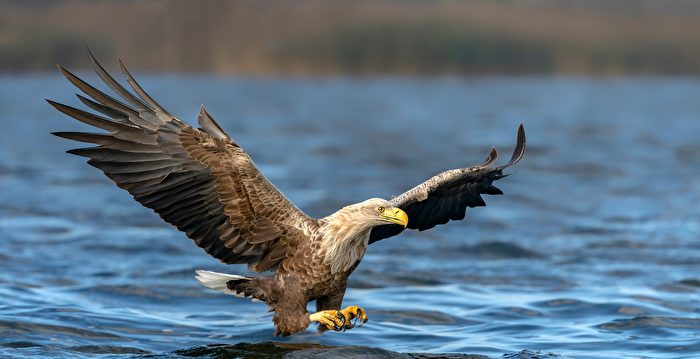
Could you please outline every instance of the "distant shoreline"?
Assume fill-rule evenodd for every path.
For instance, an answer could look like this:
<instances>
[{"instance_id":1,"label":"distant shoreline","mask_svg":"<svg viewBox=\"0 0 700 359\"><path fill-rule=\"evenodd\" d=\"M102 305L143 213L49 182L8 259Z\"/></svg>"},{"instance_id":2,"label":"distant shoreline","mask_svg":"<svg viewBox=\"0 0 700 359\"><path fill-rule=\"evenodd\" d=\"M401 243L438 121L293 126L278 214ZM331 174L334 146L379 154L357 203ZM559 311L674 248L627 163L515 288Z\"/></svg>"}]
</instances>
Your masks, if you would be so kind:
<instances>
[{"instance_id":1,"label":"distant shoreline","mask_svg":"<svg viewBox=\"0 0 700 359\"><path fill-rule=\"evenodd\" d=\"M629 0L616 2L571 0L522 1L394 1L388 0L348 2L307 0L266 2L264 6L253 0L221 2L213 1L184 2L156 0L145 2L108 0L96 2L73 0L47 2L38 1L11 1L3 5L0 17L0 73L19 73L53 68L58 63L75 69L88 68L84 49L89 46L97 56L107 62L121 56L134 70L223 74L359 75L385 74L402 75L500 74L573 75L700 75L700 3L682 0L653 1Z\"/></svg>"}]
</instances>

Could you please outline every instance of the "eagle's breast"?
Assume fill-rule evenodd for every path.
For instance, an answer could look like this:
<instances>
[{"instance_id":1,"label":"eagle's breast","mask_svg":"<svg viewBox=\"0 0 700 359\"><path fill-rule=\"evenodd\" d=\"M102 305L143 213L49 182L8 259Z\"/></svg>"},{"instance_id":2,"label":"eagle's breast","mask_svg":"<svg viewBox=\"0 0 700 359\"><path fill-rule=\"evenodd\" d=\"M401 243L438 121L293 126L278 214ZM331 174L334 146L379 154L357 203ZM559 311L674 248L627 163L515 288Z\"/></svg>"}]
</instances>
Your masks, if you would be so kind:
<instances>
[{"instance_id":1,"label":"eagle's breast","mask_svg":"<svg viewBox=\"0 0 700 359\"><path fill-rule=\"evenodd\" d=\"M351 220L342 216L333 216L333 218L328 217L322 221L321 226L318 231L318 239L321 243L321 249L323 252L324 262L331 267L332 274L347 271L357 263L363 256L368 245L371 228L364 223Z\"/></svg>"}]
</instances>

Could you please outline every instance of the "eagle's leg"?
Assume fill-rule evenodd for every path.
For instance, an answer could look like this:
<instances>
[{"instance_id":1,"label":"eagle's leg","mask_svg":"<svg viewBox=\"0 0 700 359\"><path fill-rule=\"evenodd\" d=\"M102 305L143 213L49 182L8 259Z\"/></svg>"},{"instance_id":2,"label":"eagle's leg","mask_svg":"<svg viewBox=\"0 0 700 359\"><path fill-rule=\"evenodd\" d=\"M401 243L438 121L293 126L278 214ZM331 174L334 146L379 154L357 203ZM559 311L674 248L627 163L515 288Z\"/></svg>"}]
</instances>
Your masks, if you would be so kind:
<instances>
[{"instance_id":1,"label":"eagle's leg","mask_svg":"<svg viewBox=\"0 0 700 359\"><path fill-rule=\"evenodd\" d=\"M310 315L309 318L311 322L319 322L319 331L323 332L328 329L338 331L343 331L345 324L345 317L340 311L336 310L326 310L322 311L319 311Z\"/></svg>"},{"instance_id":2,"label":"eagle's leg","mask_svg":"<svg viewBox=\"0 0 700 359\"><path fill-rule=\"evenodd\" d=\"M320 324L316 327L319 332L323 332L327 330L334 330L339 331L353 328L358 320L361 326L367 321L366 313L360 308L355 306L346 308L340 311L347 284L347 278L336 286L334 290L323 296L316 299L316 307L317 313L312 314L311 321L316 321ZM352 319L357 319L353 324Z\"/></svg>"},{"instance_id":3,"label":"eagle's leg","mask_svg":"<svg viewBox=\"0 0 700 359\"><path fill-rule=\"evenodd\" d=\"M328 312L335 311L339 311L341 308L342 302L346 288L347 280L334 291L324 296L320 297L316 299L316 308L317 312L328 311ZM318 322L317 330L321 333L330 329L334 330L334 327L326 325L327 323Z\"/></svg>"},{"instance_id":4,"label":"eagle's leg","mask_svg":"<svg viewBox=\"0 0 700 359\"><path fill-rule=\"evenodd\" d=\"M275 327L275 336L288 336L306 330L310 323L309 316L306 307L308 299L298 288L300 287L299 282L295 276L290 275L285 277L285 282L276 281L274 286L270 291L268 302L271 308L275 313L273 320Z\"/></svg>"},{"instance_id":5,"label":"eagle's leg","mask_svg":"<svg viewBox=\"0 0 700 359\"><path fill-rule=\"evenodd\" d=\"M275 336L288 336L305 330L309 326L310 322L309 318L304 307L291 308L283 305L274 307L275 314L273 318L273 322L275 325Z\"/></svg>"},{"instance_id":6,"label":"eagle's leg","mask_svg":"<svg viewBox=\"0 0 700 359\"><path fill-rule=\"evenodd\" d=\"M364 309L357 306L349 306L341 310L327 310L319 311L310 315L310 321L319 323L319 324L327 329L338 331L342 331L353 328L357 325L360 326L368 321L368 318Z\"/></svg>"}]
</instances>

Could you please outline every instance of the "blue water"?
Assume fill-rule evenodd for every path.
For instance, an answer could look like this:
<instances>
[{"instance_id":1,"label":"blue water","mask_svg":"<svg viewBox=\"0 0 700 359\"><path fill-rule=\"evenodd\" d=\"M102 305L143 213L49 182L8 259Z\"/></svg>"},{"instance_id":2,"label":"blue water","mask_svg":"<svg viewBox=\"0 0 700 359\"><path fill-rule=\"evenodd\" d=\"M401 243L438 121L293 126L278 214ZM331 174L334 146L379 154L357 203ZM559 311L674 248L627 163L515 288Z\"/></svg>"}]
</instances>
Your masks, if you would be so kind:
<instances>
[{"instance_id":1,"label":"blue water","mask_svg":"<svg viewBox=\"0 0 700 359\"><path fill-rule=\"evenodd\" d=\"M528 152L509 177L498 182L505 195L485 198L489 206L468 211L468 219L420 233L407 233L371 246L351 280L344 304L363 305L371 319L365 326L342 333L317 334L314 330L288 338L274 338L270 314L263 305L211 292L193 280L195 268L245 274L245 266L223 266L116 187L82 159L62 152L77 145L47 133L87 128L49 108L43 97L78 105L69 83L55 75L0 76L0 357L160 356L345 355L349 356L409 353L462 353L498 358L700 358L700 79L670 78L332 78L314 79L187 76L142 76L142 83L162 105L192 124L202 102L281 190L311 216L323 216L348 203L398 194L440 171L480 162L494 144L506 159L515 141L516 126L523 121L528 135Z\"/></svg>"}]
</instances>

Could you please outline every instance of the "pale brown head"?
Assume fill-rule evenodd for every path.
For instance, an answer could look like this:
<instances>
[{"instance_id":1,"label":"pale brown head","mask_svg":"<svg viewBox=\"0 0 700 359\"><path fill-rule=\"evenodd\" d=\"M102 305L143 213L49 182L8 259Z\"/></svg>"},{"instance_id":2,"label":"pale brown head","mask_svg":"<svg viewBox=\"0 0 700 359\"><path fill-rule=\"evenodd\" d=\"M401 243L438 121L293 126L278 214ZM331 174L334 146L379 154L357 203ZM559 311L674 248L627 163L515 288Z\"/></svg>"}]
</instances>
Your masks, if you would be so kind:
<instances>
[{"instance_id":1,"label":"pale brown head","mask_svg":"<svg viewBox=\"0 0 700 359\"><path fill-rule=\"evenodd\" d=\"M378 225L393 224L401 225L405 228L408 223L408 216L401 208L392 207L389 201L379 198L372 198L345 208L351 209L353 216L353 220L361 221L373 227Z\"/></svg>"}]
</instances>

